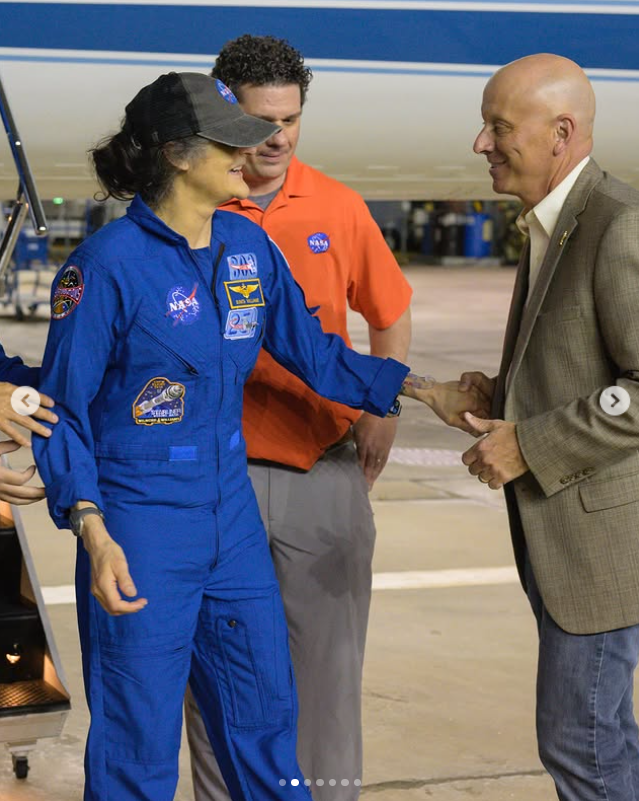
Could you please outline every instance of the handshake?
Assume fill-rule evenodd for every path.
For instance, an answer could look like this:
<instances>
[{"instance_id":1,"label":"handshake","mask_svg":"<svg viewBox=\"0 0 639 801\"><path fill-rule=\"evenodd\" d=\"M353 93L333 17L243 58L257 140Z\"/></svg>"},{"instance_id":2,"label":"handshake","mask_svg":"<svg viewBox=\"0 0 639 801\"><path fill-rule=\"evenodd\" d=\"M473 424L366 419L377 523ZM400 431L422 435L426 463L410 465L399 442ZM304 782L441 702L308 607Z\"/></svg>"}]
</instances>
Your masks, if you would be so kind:
<instances>
[{"instance_id":1,"label":"handshake","mask_svg":"<svg viewBox=\"0 0 639 801\"><path fill-rule=\"evenodd\" d=\"M466 412L483 420L489 418L495 381L477 373L465 373L459 381L451 381L439 383L429 376L421 377L409 372L402 387L401 394L426 404L449 426L458 428L475 436L479 436L481 432L466 418Z\"/></svg>"},{"instance_id":2,"label":"handshake","mask_svg":"<svg viewBox=\"0 0 639 801\"><path fill-rule=\"evenodd\" d=\"M496 381L479 372L463 373L460 380L439 384L429 377L421 378L410 373L405 380L401 393L425 403L448 425L456 427L481 439L463 454L462 461L468 468L469 473L495 491L527 472L529 468L519 446L515 423L489 418Z\"/></svg>"}]
</instances>

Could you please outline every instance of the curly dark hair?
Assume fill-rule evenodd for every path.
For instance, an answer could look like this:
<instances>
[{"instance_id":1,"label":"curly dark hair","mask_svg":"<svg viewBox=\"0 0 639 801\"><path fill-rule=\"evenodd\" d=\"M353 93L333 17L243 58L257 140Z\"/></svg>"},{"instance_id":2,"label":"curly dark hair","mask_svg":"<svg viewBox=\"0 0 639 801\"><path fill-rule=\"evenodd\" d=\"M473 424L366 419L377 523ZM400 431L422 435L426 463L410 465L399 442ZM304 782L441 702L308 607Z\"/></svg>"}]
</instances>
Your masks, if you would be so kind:
<instances>
[{"instance_id":1,"label":"curly dark hair","mask_svg":"<svg viewBox=\"0 0 639 801\"><path fill-rule=\"evenodd\" d=\"M259 86L271 84L281 85L297 84L300 89L302 106L304 104L312 75L311 69L304 66L303 56L285 40L269 36L256 36L245 34L225 44L219 54L210 75L224 82L241 100L241 87L244 83Z\"/></svg>"}]
</instances>

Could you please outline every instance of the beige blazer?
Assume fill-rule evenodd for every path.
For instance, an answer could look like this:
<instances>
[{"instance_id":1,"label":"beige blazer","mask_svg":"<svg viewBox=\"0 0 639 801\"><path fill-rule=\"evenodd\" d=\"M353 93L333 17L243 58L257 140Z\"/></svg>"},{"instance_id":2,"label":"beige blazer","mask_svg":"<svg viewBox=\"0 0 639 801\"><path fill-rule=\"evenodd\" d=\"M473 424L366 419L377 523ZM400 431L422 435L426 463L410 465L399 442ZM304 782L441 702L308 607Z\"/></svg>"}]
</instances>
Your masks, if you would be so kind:
<instances>
[{"instance_id":1,"label":"beige blazer","mask_svg":"<svg viewBox=\"0 0 639 801\"><path fill-rule=\"evenodd\" d=\"M526 547L546 609L561 628L572 633L593 633L639 624L639 193L605 173L591 160L579 177L563 207L528 305L521 311L527 288L528 254L526 246L518 270L493 405L493 416L517 422L517 440L531 471L505 487L516 560L522 580ZM614 384L624 387L632 398L629 411L617 417L606 414L598 404L601 391Z\"/></svg>"}]
</instances>

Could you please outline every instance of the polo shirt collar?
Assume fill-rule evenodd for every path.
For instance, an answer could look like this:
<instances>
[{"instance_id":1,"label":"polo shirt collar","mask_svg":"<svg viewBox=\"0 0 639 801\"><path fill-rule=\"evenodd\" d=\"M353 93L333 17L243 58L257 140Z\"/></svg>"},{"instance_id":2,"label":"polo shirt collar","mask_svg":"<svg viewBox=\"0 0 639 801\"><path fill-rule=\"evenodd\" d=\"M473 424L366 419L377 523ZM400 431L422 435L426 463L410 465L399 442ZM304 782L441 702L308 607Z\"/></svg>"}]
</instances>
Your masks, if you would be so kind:
<instances>
[{"instance_id":1,"label":"polo shirt collar","mask_svg":"<svg viewBox=\"0 0 639 801\"><path fill-rule=\"evenodd\" d=\"M290 197L300 197L313 196L315 189L315 183L312 170L293 156L288 168L284 183L280 191L286 200ZM252 200L248 199L241 200L234 198L219 206L224 210L260 208ZM272 202L277 203L277 194Z\"/></svg>"},{"instance_id":2,"label":"polo shirt collar","mask_svg":"<svg viewBox=\"0 0 639 801\"><path fill-rule=\"evenodd\" d=\"M290 163L282 189L288 197L293 197L310 196L314 194L315 188L315 182L310 168L298 160L294 155Z\"/></svg>"}]
</instances>

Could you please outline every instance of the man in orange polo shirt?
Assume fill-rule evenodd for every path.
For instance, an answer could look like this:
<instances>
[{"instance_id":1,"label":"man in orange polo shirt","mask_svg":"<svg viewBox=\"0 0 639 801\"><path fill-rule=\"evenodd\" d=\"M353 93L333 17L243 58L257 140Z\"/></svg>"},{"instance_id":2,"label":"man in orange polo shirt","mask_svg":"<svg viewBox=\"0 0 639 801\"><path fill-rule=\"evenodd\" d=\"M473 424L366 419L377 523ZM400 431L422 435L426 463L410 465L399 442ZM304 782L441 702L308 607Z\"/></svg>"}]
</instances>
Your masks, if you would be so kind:
<instances>
[{"instance_id":1,"label":"man in orange polo shirt","mask_svg":"<svg viewBox=\"0 0 639 801\"><path fill-rule=\"evenodd\" d=\"M361 691L364 650L370 602L375 531L368 491L385 466L396 431L397 419L379 419L321 398L262 351L245 391L244 428L251 477L267 531L286 610L299 699L298 758L316 801L353 801L359 797L362 770ZM251 190L250 199L232 201L221 207L239 212L261 225L281 248L311 308L315 308L325 331L340 334L350 344L346 325L347 306L361 313L369 325L371 354L405 361L410 341L410 309L411 290L360 195L296 159L294 155L300 131L301 113L311 75L300 54L283 40L245 35L223 46L212 73L233 91L245 112L275 123L282 129L247 158L244 177ZM187 698L186 712L196 801L221 801L229 798L192 697ZM251 278L257 270L250 253L226 258L222 266L232 278Z\"/></svg>"}]
</instances>

